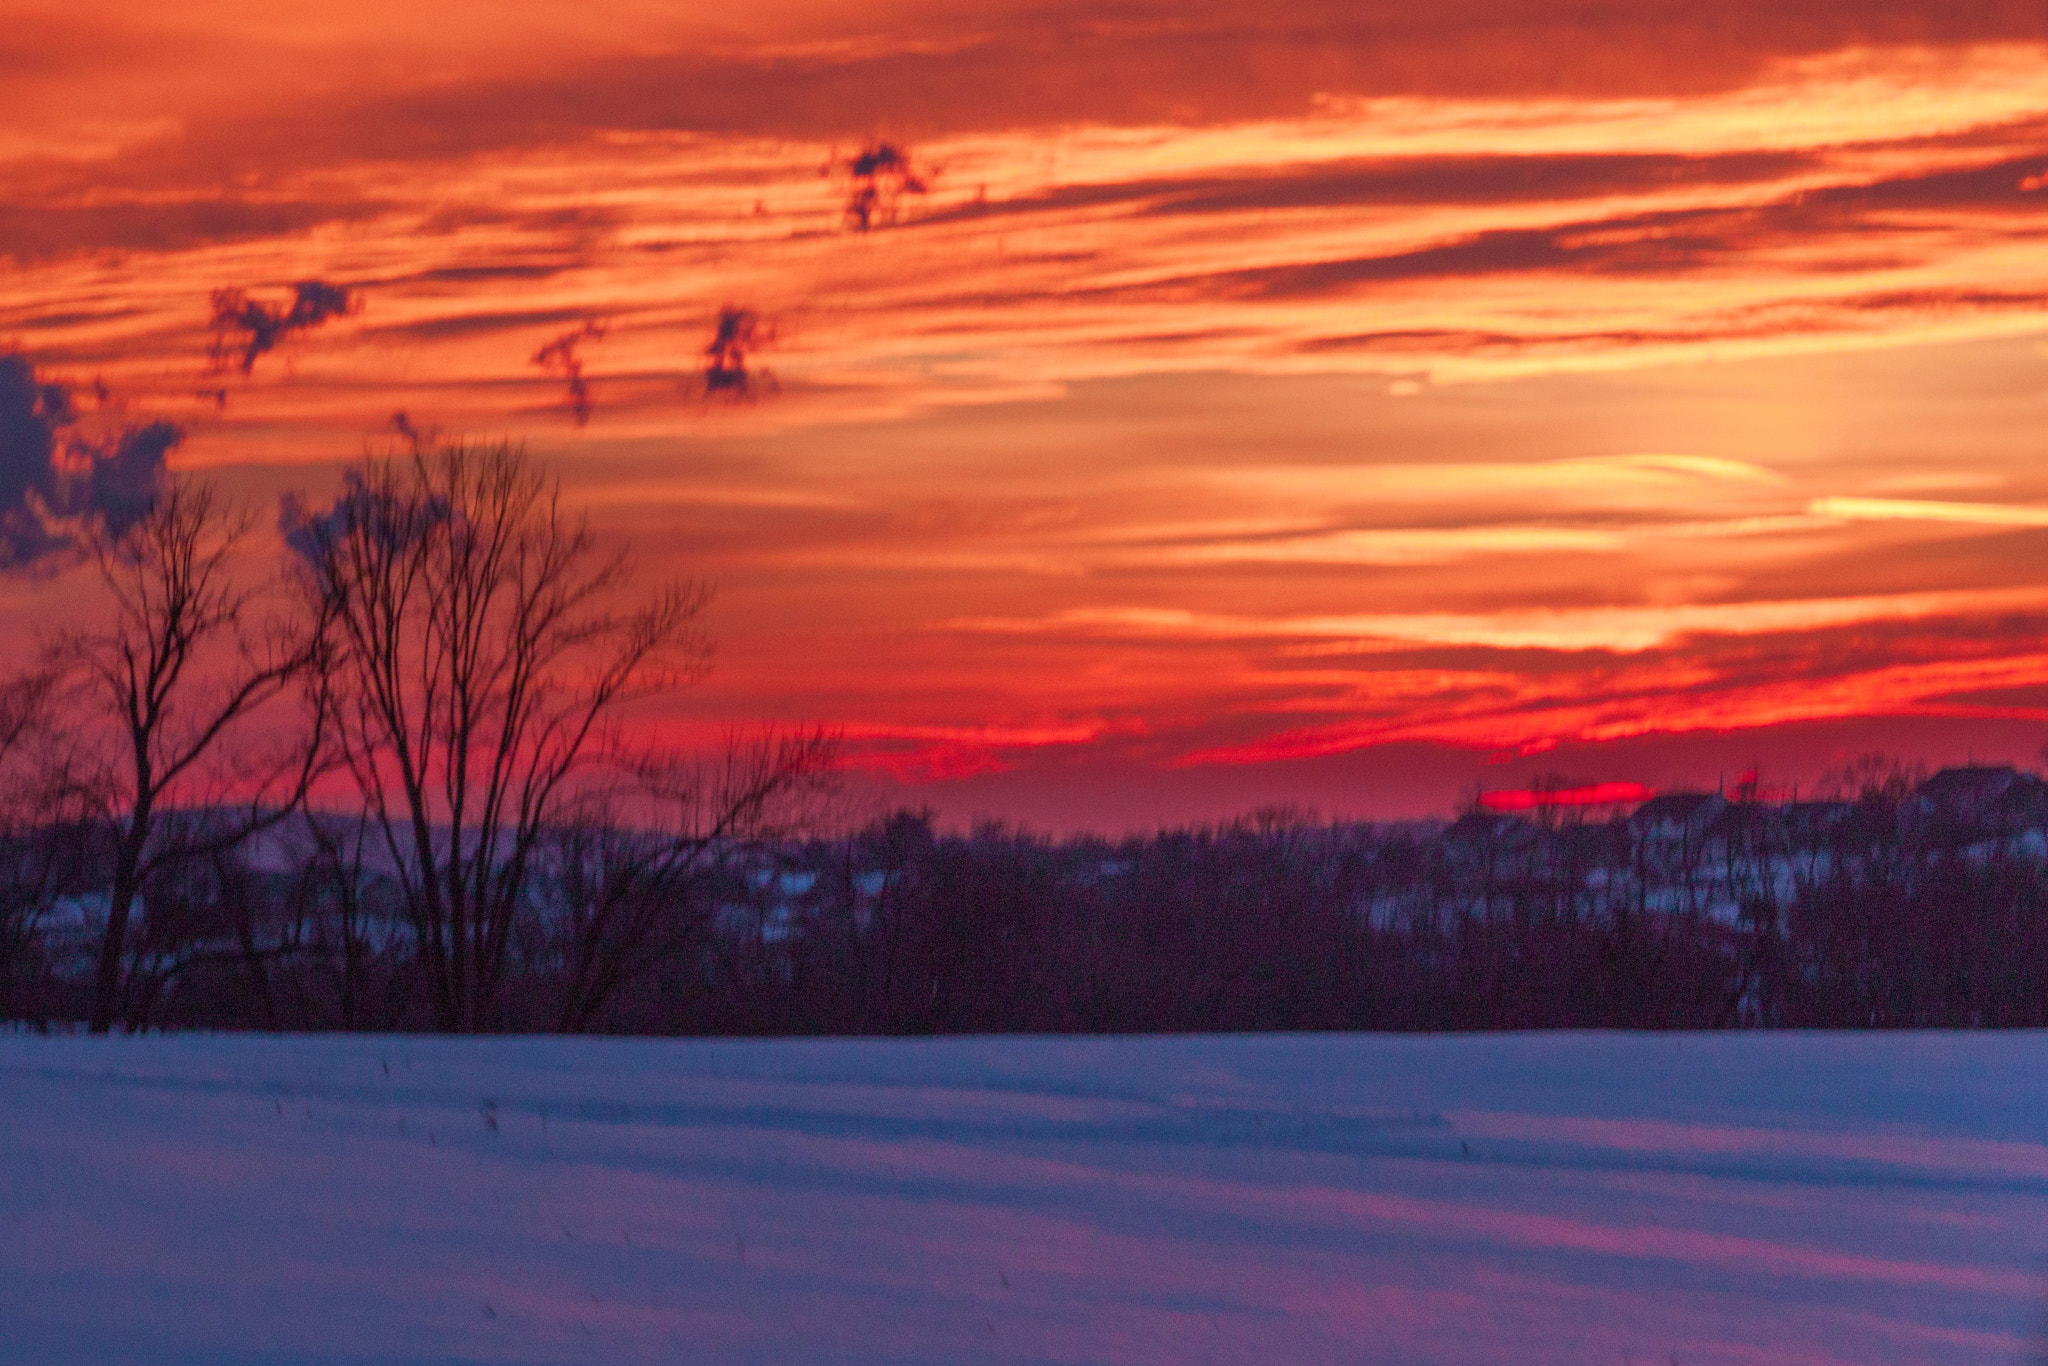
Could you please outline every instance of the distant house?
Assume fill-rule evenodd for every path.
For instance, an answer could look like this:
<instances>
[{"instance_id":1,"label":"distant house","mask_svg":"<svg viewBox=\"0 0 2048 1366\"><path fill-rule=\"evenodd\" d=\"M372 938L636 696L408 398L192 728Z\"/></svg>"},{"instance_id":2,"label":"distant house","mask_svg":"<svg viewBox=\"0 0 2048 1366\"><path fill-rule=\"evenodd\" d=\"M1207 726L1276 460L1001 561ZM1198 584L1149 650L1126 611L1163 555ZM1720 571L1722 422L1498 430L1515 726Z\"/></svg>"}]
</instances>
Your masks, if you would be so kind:
<instances>
[{"instance_id":1,"label":"distant house","mask_svg":"<svg viewBox=\"0 0 2048 1366\"><path fill-rule=\"evenodd\" d=\"M1630 817L1628 823L1637 836L1670 841L1701 837L1731 805L1721 794L1698 791L1682 791L1661 794L1642 804Z\"/></svg>"},{"instance_id":2,"label":"distant house","mask_svg":"<svg viewBox=\"0 0 2048 1366\"><path fill-rule=\"evenodd\" d=\"M1560 859L1569 865L1589 869L1626 868L1630 863L1633 847L1628 826L1622 822L1591 822L1564 826L1556 832L1557 853Z\"/></svg>"},{"instance_id":3,"label":"distant house","mask_svg":"<svg viewBox=\"0 0 2048 1366\"><path fill-rule=\"evenodd\" d=\"M755 941L765 945L779 944L797 937L818 891L819 873L813 869L779 866L759 866L748 870L730 890L735 894L719 902L713 923L718 932L735 941Z\"/></svg>"},{"instance_id":4,"label":"distant house","mask_svg":"<svg viewBox=\"0 0 2048 1366\"><path fill-rule=\"evenodd\" d=\"M1444 831L1443 851L1459 901L1469 911L1484 917L1510 912L1547 878L1553 835L1521 817L1479 810L1466 813Z\"/></svg>"},{"instance_id":5,"label":"distant house","mask_svg":"<svg viewBox=\"0 0 2048 1366\"><path fill-rule=\"evenodd\" d=\"M1445 850L1455 865L1468 868L1479 867L1496 863L1503 858L1525 858L1542 852L1549 839L1547 832L1522 817L1479 810L1466 813L1446 829L1443 836Z\"/></svg>"},{"instance_id":6,"label":"distant house","mask_svg":"<svg viewBox=\"0 0 2048 1366\"><path fill-rule=\"evenodd\" d=\"M1973 765L1944 768L1920 784L1912 793L1912 804L1918 811L1953 815L1970 820L1981 819L2005 802L2016 791L2039 784L2010 765Z\"/></svg>"},{"instance_id":7,"label":"distant house","mask_svg":"<svg viewBox=\"0 0 2048 1366\"><path fill-rule=\"evenodd\" d=\"M1817 847L1853 813L1855 806L1853 802L1835 800L1806 800L1788 802L1776 808L1776 817L1792 847L1803 849Z\"/></svg>"},{"instance_id":8,"label":"distant house","mask_svg":"<svg viewBox=\"0 0 2048 1366\"><path fill-rule=\"evenodd\" d=\"M2009 765L1966 765L1942 769L1917 787L1901 811L1901 820L1914 836L1931 847L1987 855L1995 850L2009 853L2041 844L2043 828L2048 828L2048 784Z\"/></svg>"},{"instance_id":9,"label":"distant house","mask_svg":"<svg viewBox=\"0 0 2048 1366\"><path fill-rule=\"evenodd\" d=\"M1710 915L1731 920L1736 915L1736 899L1732 890L1731 845L1733 805L1721 794L1694 791L1665 793L1644 803L1629 817L1628 826L1635 845L1636 872L1645 909Z\"/></svg>"},{"instance_id":10,"label":"distant house","mask_svg":"<svg viewBox=\"0 0 2048 1366\"><path fill-rule=\"evenodd\" d=\"M1638 808L1626 822L1641 861L1669 875L1689 874L1725 844L1729 819L1736 808L1720 794L1703 792L1672 792L1655 797Z\"/></svg>"}]
</instances>

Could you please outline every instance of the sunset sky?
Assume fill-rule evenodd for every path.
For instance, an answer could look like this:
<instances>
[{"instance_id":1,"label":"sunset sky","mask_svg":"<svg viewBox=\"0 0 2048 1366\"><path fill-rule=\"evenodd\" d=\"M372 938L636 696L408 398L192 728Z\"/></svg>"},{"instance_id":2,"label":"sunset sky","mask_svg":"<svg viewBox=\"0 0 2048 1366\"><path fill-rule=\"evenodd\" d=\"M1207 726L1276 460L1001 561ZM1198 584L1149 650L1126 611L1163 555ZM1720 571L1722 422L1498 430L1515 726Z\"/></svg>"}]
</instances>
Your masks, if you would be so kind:
<instances>
[{"instance_id":1,"label":"sunset sky","mask_svg":"<svg viewBox=\"0 0 2048 1366\"><path fill-rule=\"evenodd\" d=\"M696 743L737 722L832 724L876 798L1061 830L1142 828L1295 800L1344 817L1448 813L1465 793L1536 779L1708 786L1756 763L1769 783L1807 782L1861 751L2036 763L2048 716L2048 10L2033 2L1364 2L763 0L747 5L360 2L313 13L234 0L87 0L39 9L30 0L0 30L0 344L129 420L183 425L172 467L207 470L266 511L288 490L321 497L401 409L418 428L525 441L609 539L631 539L644 583L679 574L714 580L717 668L701 687L634 713L644 732ZM283 307L309 278L346 287L357 304L242 365L209 360L214 290ZM80 600L76 568L0 578L0 644L15 652ZM704 391L705 350L728 306L758 318L747 397ZM911 185L882 178L861 229L854 161L883 145L903 151ZM570 358L588 386L587 423L569 401Z\"/></svg>"}]
</instances>

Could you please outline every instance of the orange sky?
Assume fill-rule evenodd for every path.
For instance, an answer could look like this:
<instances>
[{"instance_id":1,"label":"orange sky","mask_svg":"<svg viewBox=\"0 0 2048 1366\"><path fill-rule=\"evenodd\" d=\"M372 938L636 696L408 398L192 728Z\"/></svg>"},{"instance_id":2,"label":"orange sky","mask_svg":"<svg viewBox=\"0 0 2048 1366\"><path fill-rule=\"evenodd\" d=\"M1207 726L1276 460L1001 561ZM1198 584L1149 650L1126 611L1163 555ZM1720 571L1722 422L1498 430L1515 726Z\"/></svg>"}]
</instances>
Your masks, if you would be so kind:
<instances>
[{"instance_id":1,"label":"orange sky","mask_svg":"<svg viewBox=\"0 0 2048 1366\"><path fill-rule=\"evenodd\" d=\"M397 410L451 432L522 437L654 574L714 578L719 666L706 686L639 719L677 737L760 718L839 724L881 796L1063 828L1149 826L1293 797L1341 814L1414 814L1553 770L1578 781L1709 782L1761 759L1767 777L1805 780L1862 748L2033 759L2048 723L2048 19L2037 4L1495 3L752 4L711 20L656 3L353 6L313 19L245 3L101 4L13 10L0 39L0 338L54 378L104 381L125 414L185 425L175 463L214 470L249 499L322 492ZM349 285L362 305L234 373L208 373L208 293L229 285L275 301L306 277ZM681 393L725 304L753 308L771 333L755 402L707 402ZM846 160L877 138L905 147L927 186L863 233L848 222ZM79 599L66 573L0 579L0 629L17 642ZM535 351L591 321L605 328L577 345L594 408L582 427Z\"/></svg>"}]
</instances>

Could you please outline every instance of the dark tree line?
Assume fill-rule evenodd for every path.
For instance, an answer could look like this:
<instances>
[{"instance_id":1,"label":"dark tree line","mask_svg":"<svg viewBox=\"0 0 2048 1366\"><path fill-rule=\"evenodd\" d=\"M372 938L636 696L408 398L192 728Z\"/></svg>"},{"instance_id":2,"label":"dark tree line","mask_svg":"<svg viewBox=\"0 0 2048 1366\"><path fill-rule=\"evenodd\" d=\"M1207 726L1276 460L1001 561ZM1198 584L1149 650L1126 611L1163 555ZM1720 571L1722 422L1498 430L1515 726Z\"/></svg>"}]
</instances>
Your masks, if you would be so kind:
<instances>
[{"instance_id":1,"label":"dark tree line","mask_svg":"<svg viewBox=\"0 0 2048 1366\"><path fill-rule=\"evenodd\" d=\"M1476 813L1451 824L1320 825L1285 812L1123 841L1045 839L998 826L944 834L924 815L902 812L847 836L795 839L764 817L790 771L819 771L829 754L814 737L789 737L734 751L709 770L644 769L633 779L650 802L629 822L600 802L536 834L530 890L511 915L495 1007L478 1028L700 1034L1810 1027L2006 1027L2048 1024L2048 854L2039 783L2009 770L1958 770L1925 784L1824 802L1770 804L1690 793L1655 800L1625 819L1557 827ZM327 818L275 832L268 853L189 860L149 905L135 979L155 1025L308 1029L446 1028L402 882L378 873L366 818ZM63 972L61 935L30 936L10 961L9 1012L31 1018L76 1018L85 983ZM2018 794L1957 818L1938 786L1956 776L1980 788L2006 781ZM76 866L76 840L41 853L25 871Z\"/></svg>"},{"instance_id":2,"label":"dark tree line","mask_svg":"<svg viewBox=\"0 0 2048 1366\"><path fill-rule=\"evenodd\" d=\"M1283 813L1121 842L1052 842L991 826L967 835L940 835L926 819L903 814L851 838L783 850L779 899L757 895L759 927L726 907L726 938L653 990L618 1001L609 1026L643 1032L864 1033L1811 1027L2036 1027L2048 1025L2048 846L2037 800L2021 826L1998 813L1960 829L1924 796L1869 791L1845 801L1774 805L1689 794L1652 803L1634 818L1554 829L1481 815L1445 825L1314 825Z\"/></svg>"},{"instance_id":3,"label":"dark tree line","mask_svg":"<svg viewBox=\"0 0 2048 1366\"><path fill-rule=\"evenodd\" d=\"M1846 772L1828 801L1768 802L1755 791L1667 794L1597 822L1546 806L1528 820L1475 809L1452 823L1322 824L1291 810L1123 841L1046 839L994 825L955 835L910 812L831 838L817 832L837 759L833 736L812 731L738 737L710 757L629 748L621 708L701 674L703 585L674 582L643 591L517 448L412 441L410 449L360 463L328 506L285 505L282 561L253 535L254 519L203 482L168 479L145 511L81 529L82 574L100 591L29 669L0 684L0 1018L95 1028L536 1030L674 1033L2048 1026L2048 783L2008 768L1955 768L1928 778L1877 762Z\"/></svg>"}]
</instances>

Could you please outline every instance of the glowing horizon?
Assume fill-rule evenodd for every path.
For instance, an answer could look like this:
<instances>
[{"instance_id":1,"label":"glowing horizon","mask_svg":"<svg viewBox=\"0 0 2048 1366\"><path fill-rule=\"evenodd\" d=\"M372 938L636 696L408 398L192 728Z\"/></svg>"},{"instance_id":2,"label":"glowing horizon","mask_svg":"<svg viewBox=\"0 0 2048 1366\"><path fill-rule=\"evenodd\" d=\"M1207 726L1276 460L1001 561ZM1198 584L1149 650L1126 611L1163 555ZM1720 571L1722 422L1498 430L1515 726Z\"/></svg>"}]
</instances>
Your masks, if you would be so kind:
<instances>
[{"instance_id":1,"label":"glowing horizon","mask_svg":"<svg viewBox=\"0 0 2048 1366\"><path fill-rule=\"evenodd\" d=\"M1329 5L1011 3L960 12L801 1L707 19L636 1L433 15L376 1L335 17L254 16L215 0L133 11L105 1L23 16L0 56L0 344L131 416L183 425L174 467L209 470L259 504L293 487L317 493L401 411L422 428L526 441L651 574L715 579L718 672L638 724L680 738L763 720L832 724L887 799L1064 825L1140 826L1295 795L1343 815L1438 811L1476 783L1510 788L1561 763L1575 783L1702 784L1759 756L1793 779L1864 748L2030 760L2048 722L2048 21L2028 6L1825 5L1793 19L1756 0L1710 6ZM287 332L245 365L208 363L214 290L283 310L305 280L346 286L359 306ZM15 641L77 599L61 574L0 582L0 633ZM713 379L706 350L743 312L751 331ZM859 158L898 149L857 209Z\"/></svg>"}]
</instances>

